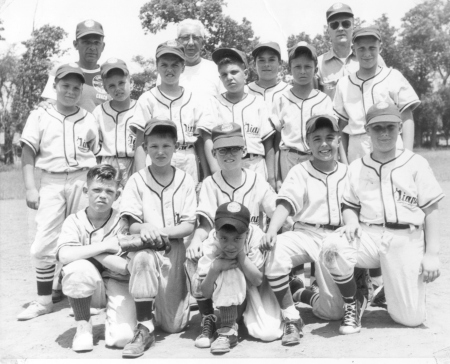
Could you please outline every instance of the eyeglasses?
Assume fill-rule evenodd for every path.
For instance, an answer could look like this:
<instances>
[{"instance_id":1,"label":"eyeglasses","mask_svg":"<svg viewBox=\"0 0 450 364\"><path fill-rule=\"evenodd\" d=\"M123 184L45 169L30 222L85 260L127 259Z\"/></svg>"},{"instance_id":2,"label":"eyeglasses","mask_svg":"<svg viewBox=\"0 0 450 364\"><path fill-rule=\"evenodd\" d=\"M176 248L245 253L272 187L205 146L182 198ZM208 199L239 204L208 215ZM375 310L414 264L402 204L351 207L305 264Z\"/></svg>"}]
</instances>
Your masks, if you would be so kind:
<instances>
[{"instance_id":1,"label":"eyeglasses","mask_svg":"<svg viewBox=\"0 0 450 364\"><path fill-rule=\"evenodd\" d=\"M192 35L186 35L178 38L182 43L188 43L190 41L191 37L194 42L198 42L204 38L198 36Z\"/></svg>"},{"instance_id":2,"label":"eyeglasses","mask_svg":"<svg viewBox=\"0 0 450 364\"><path fill-rule=\"evenodd\" d=\"M334 21L329 23L330 28L333 30L334 30L338 29L341 24L344 29L348 29L350 28L352 24L350 20L345 20L343 21Z\"/></svg>"},{"instance_id":3,"label":"eyeglasses","mask_svg":"<svg viewBox=\"0 0 450 364\"><path fill-rule=\"evenodd\" d=\"M218 154L222 156L224 156L228 154L229 153L234 156L238 154L242 149L242 147L228 147L224 148L220 148L216 149Z\"/></svg>"}]
</instances>

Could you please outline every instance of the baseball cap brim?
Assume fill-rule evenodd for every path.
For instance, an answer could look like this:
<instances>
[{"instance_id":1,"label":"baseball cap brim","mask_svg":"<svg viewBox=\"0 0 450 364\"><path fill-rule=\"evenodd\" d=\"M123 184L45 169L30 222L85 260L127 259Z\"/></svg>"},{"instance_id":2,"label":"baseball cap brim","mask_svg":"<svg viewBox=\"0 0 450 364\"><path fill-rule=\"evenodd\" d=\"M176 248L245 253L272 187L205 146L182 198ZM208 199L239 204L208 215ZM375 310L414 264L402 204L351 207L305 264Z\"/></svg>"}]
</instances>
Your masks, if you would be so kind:
<instances>
[{"instance_id":1,"label":"baseball cap brim","mask_svg":"<svg viewBox=\"0 0 450 364\"><path fill-rule=\"evenodd\" d=\"M373 117L366 125L369 125L377 123L390 122L396 122L401 123L402 121L402 120L399 116L390 114L385 114L387 115L381 115Z\"/></svg>"},{"instance_id":2,"label":"baseball cap brim","mask_svg":"<svg viewBox=\"0 0 450 364\"><path fill-rule=\"evenodd\" d=\"M236 219L232 217L226 216L228 217L222 217L215 219L215 227L216 231L221 229L222 227L226 225L230 225L236 228L236 231L240 234L242 234L248 230L248 225L246 224L242 221L238 219Z\"/></svg>"},{"instance_id":3,"label":"baseball cap brim","mask_svg":"<svg viewBox=\"0 0 450 364\"><path fill-rule=\"evenodd\" d=\"M129 71L127 67L126 66L118 65L112 65L110 66L106 66L101 68L101 76L104 77L109 73L107 72L109 72L114 69L118 69L122 70L125 74L129 74Z\"/></svg>"},{"instance_id":4,"label":"baseball cap brim","mask_svg":"<svg viewBox=\"0 0 450 364\"><path fill-rule=\"evenodd\" d=\"M316 129L317 123L322 120L325 120L330 122L334 131L339 132L339 128L338 121L333 117L329 115L318 115L309 119L306 124L306 133L309 134L315 131Z\"/></svg>"},{"instance_id":5,"label":"baseball cap brim","mask_svg":"<svg viewBox=\"0 0 450 364\"><path fill-rule=\"evenodd\" d=\"M233 146L239 147L243 147L245 146L245 142L242 136L222 136L213 141L213 148L216 149L226 147L235 147Z\"/></svg>"},{"instance_id":6,"label":"baseball cap brim","mask_svg":"<svg viewBox=\"0 0 450 364\"><path fill-rule=\"evenodd\" d=\"M99 35L103 37L104 37L104 33L102 31L96 30L89 30L91 31L86 31L82 33L78 34L76 39L82 38L83 37L87 35Z\"/></svg>"},{"instance_id":7,"label":"baseball cap brim","mask_svg":"<svg viewBox=\"0 0 450 364\"><path fill-rule=\"evenodd\" d=\"M156 58L158 58L162 56L163 55L168 54L172 54L177 56L184 60L185 60L185 54L181 52L179 52L173 49L162 49L156 52Z\"/></svg>"},{"instance_id":8,"label":"baseball cap brim","mask_svg":"<svg viewBox=\"0 0 450 364\"><path fill-rule=\"evenodd\" d=\"M228 56L233 56L237 58L243 62L245 65L247 69L248 65L246 58L243 54L241 54L235 50L230 48L222 48L214 51L211 56L213 61L217 64L221 61L220 60Z\"/></svg>"},{"instance_id":9,"label":"baseball cap brim","mask_svg":"<svg viewBox=\"0 0 450 364\"><path fill-rule=\"evenodd\" d=\"M168 120L151 119L151 120L147 122L144 131L144 135L150 135L154 128L160 126L164 126L172 128L176 136L177 134L177 129L176 125L173 121L169 120Z\"/></svg>"},{"instance_id":10,"label":"baseball cap brim","mask_svg":"<svg viewBox=\"0 0 450 364\"><path fill-rule=\"evenodd\" d=\"M259 52L263 49L269 49L275 51L281 59L281 50L278 44L274 42L269 42L267 43L263 43L258 45L252 52L252 56L255 58Z\"/></svg>"},{"instance_id":11,"label":"baseball cap brim","mask_svg":"<svg viewBox=\"0 0 450 364\"><path fill-rule=\"evenodd\" d=\"M295 57L295 55L300 49L307 50L311 55L314 60L317 60L317 53L315 49L311 46L307 45L299 45L301 46L296 46L296 47L289 50L289 60Z\"/></svg>"},{"instance_id":12,"label":"baseball cap brim","mask_svg":"<svg viewBox=\"0 0 450 364\"><path fill-rule=\"evenodd\" d=\"M61 79L70 74L73 74L79 76L82 80L83 83L87 82L86 81L84 76L82 72L79 72L68 70L56 74L55 77L59 79Z\"/></svg>"},{"instance_id":13,"label":"baseball cap brim","mask_svg":"<svg viewBox=\"0 0 450 364\"><path fill-rule=\"evenodd\" d=\"M375 31L362 31L360 32L355 32L353 36L352 41L353 42L358 38L362 37L366 37L370 36L374 37L380 41L381 41L381 38L379 33Z\"/></svg>"}]
</instances>

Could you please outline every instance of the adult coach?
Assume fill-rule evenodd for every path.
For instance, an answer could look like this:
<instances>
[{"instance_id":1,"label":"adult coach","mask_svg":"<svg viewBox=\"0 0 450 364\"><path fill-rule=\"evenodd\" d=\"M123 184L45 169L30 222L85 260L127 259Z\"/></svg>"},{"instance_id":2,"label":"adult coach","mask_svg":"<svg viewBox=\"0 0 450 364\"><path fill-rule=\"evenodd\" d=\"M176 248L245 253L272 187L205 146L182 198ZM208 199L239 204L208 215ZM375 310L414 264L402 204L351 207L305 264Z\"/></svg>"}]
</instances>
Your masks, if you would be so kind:
<instances>
[{"instance_id":1,"label":"adult coach","mask_svg":"<svg viewBox=\"0 0 450 364\"><path fill-rule=\"evenodd\" d=\"M104 38L104 33L102 25L96 21L92 20L87 20L78 24L76 28L76 38L73 42L74 47L78 51L79 55L78 65L82 69L86 82L84 85L81 98L77 105L87 111L92 112L96 106L108 100L109 98L103 87L98 61L105 47ZM55 102L56 96L54 88L55 74L57 67L51 71L46 85L41 97L51 103Z\"/></svg>"}]
</instances>

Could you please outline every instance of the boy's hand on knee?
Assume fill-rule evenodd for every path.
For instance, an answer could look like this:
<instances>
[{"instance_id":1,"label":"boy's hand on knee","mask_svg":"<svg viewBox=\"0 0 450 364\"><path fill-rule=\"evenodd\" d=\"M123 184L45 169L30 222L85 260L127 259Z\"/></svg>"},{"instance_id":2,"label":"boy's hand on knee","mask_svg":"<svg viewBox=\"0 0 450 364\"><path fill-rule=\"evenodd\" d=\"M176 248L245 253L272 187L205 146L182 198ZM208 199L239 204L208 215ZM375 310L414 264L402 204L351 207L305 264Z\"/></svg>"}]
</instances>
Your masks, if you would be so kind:
<instances>
[{"instance_id":1,"label":"boy's hand on knee","mask_svg":"<svg viewBox=\"0 0 450 364\"><path fill-rule=\"evenodd\" d=\"M359 223L350 223L336 230L336 232L340 234L341 237L345 234L349 242L353 242L356 238L360 238L361 236L362 231L361 227Z\"/></svg>"},{"instance_id":2,"label":"boy's hand on knee","mask_svg":"<svg viewBox=\"0 0 450 364\"><path fill-rule=\"evenodd\" d=\"M262 252L271 250L275 244L277 239L277 232L272 231L269 227L269 229L266 234L262 237L259 250Z\"/></svg>"},{"instance_id":3,"label":"boy's hand on knee","mask_svg":"<svg viewBox=\"0 0 450 364\"><path fill-rule=\"evenodd\" d=\"M440 276L440 263L439 258L437 254L425 253L422 260L421 265L423 280L426 283L430 283L432 282Z\"/></svg>"},{"instance_id":4,"label":"boy's hand on knee","mask_svg":"<svg viewBox=\"0 0 450 364\"><path fill-rule=\"evenodd\" d=\"M141 238L143 242L153 245L157 246L161 246L163 243L159 229L152 225L147 223L146 223L141 227L140 234Z\"/></svg>"},{"instance_id":5,"label":"boy's hand on knee","mask_svg":"<svg viewBox=\"0 0 450 364\"><path fill-rule=\"evenodd\" d=\"M196 262L203 256L202 242L197 239L198 240L193 239L186 251L186 258L190 260Z\"/></svg>"},{"instance_id":6,"label":"boy's hand on knee","mask_svg":"<svg viewBox=\"0 0 450 364\"><path fill-rule=\"evenodd\" d=\"M34 188L26 191L26 198L27 206L32 209L37 210L39 206L39 193L37 189L35 188Z\"/></svg>"}]
</instances>

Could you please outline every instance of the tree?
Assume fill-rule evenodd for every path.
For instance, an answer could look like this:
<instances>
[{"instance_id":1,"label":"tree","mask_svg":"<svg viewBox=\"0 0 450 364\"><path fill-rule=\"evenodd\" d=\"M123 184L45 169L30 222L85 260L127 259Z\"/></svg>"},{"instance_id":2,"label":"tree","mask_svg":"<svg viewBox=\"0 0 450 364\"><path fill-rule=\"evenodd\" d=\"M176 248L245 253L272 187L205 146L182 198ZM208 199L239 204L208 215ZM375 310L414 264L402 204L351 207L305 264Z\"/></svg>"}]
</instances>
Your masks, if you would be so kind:
<instances>
[{"instance_id":1,"label":"tree","mask_svg":"<svg viewBox=\"0 0 450 364\"><path fill-rule=\"evenodd\" d=\"M133 82L133 88L131 94L131 98L137 100L142 93L152 88L156 83L157 75L155 59L151 58L147 59L140 55L132 57L132 61L138 64L142 67L143 71L130 75Z\"/></svg>"}]
</instances>

